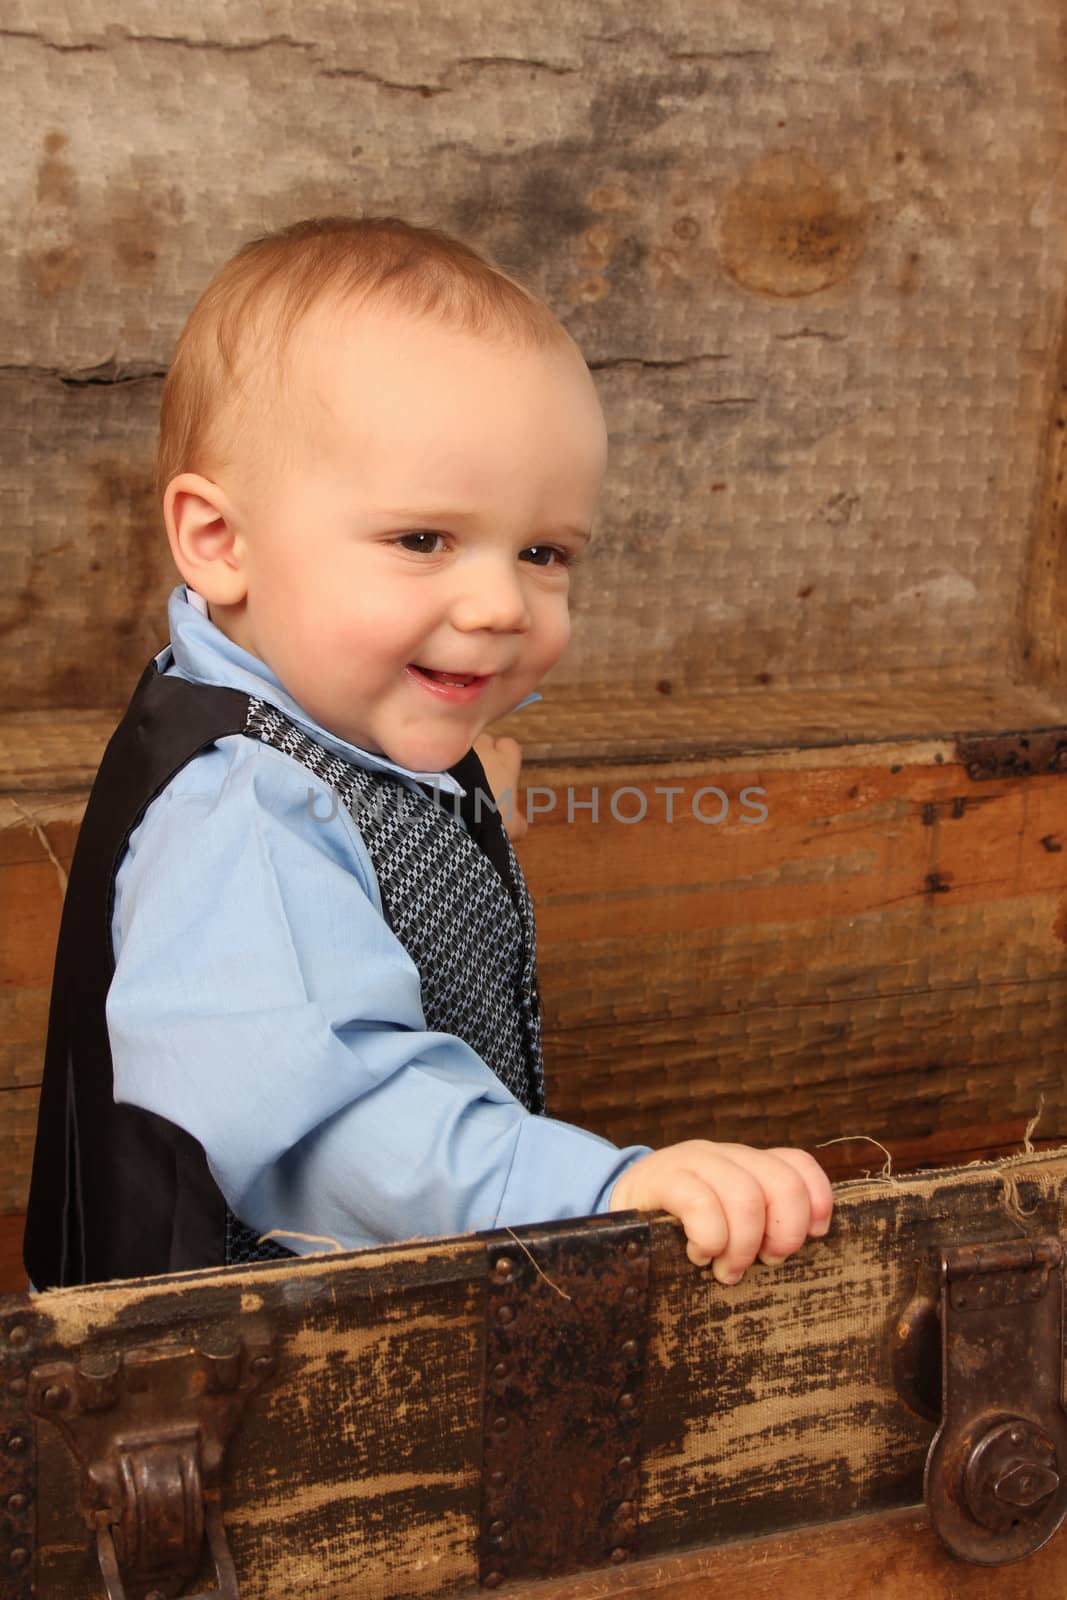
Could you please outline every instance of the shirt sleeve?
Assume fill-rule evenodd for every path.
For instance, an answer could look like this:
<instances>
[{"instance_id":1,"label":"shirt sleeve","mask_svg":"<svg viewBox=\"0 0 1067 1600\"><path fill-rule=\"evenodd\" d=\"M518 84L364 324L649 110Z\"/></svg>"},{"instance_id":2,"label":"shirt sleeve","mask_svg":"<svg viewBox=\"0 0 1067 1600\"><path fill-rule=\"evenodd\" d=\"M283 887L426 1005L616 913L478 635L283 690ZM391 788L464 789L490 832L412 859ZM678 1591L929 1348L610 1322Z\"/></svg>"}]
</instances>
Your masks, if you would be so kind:
<instances>
[{"instance_id":1,"label":"shirt sleeve","mask_svg":"<svg viewBox=\"0 0 1067 1600\"><path fill-rule=\"evenodd\" d=\"M106 1005L117 1099L163 1115L197 1138L229 1207L255 1229L313 1236L283 1240L301 1252L327 1238L347 1247L590 1214L607 1209L615 1179L647 1146L620 1148L575 1126L528 1113L473 1050L457 1037L425 1028L417 969L387 924L367 849L350 815L284 754L234 735L192 761L151 806L131 840L117 876L113 931L117 967Z\"/></svg>"}]
</instances>

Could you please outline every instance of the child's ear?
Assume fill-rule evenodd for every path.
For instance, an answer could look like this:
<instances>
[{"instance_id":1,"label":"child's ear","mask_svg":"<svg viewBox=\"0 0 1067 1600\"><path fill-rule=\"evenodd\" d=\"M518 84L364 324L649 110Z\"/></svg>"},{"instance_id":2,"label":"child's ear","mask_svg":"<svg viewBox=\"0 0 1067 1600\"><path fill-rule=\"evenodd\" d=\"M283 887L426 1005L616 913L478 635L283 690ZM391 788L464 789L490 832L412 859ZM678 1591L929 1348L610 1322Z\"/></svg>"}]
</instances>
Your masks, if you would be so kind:
<instances>
[{"instance_id":1,"label":"child's ear","mask_svg":"<svg viewBox=\"0 0 1067 1600\"><path fill-rule=\"evenodd\" d=\"M242 541L235 528L230 503L224 491L210 480L194 473L181 473L168 483L163 500L163 514L173 559L184 581L208 602L221 606L237 604L245 598L247 586L241 559Z\"/></svg>"}]
</instances>

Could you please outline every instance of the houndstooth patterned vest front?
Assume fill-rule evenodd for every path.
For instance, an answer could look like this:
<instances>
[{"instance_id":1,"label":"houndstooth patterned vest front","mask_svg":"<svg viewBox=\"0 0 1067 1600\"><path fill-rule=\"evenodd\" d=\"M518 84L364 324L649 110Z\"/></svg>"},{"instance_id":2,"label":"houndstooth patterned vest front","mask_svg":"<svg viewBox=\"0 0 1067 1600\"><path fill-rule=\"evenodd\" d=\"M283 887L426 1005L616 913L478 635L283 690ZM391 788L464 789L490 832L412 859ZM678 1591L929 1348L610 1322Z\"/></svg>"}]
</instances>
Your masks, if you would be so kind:
<instances>
[{"instance_id":1,"label":"houndstooth patterned vest front","mask_svg":"<svg viewBox=\"0 0 1067 1600\"><path fill-rule=\"evenodd\" d=\"M500 829L507 855L499 870L439 797L416 791L388 774L351 765L313 741L272 706L251 697L244 732L296 760L350 812L365 843L377 877L385 918L418 969L427 1029L452 1034L467 1043L527 1109L540 1114L545 1106L534 916L525 881L506 834ZM274 1259L292 1253L271 1239L259 1244L257 1233L230 1214L226 1232L226 1262ZM316 805L315 790L309 786L308 806Z\"/></svg>"}]
</instances>

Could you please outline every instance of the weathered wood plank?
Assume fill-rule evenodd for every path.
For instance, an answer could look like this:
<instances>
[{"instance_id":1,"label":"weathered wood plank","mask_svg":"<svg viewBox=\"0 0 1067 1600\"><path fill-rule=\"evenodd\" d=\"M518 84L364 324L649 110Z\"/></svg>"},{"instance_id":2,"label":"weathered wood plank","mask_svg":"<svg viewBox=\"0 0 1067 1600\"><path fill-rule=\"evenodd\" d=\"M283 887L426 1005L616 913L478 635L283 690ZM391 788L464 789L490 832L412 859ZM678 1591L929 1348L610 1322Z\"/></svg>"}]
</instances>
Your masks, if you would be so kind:
<instances>
[{"instance_id":1,"label":"weathered wood plank","mask_svg":"<svg viewBox=\"0 0 1067 1600\"><path fill-rule=\"evenodd\" d=\"M823 1600L827 1594L867 1600L999 1600L1031 1600L1040 1592L1060 1593L1067 1578L1067 1540L1061 1535L1028 1560L1010 1567L984 1568L961 1563L944 1550L920 1507L814 1526L798 1532L742 1541L598 1572L526 1586L520 1591L529 1600L709 1600L782 1600Z\"/></svg>"},{"instance_id":2,"label":"weathered wood plank","mask_svg":"<svg viewBox=\"0 0 1067 1600\"><path fill-rule=\"evenodd\" d=\"M276 1378L253 1401L232 1450L224 1506L245 1600L297 1591L311 1599L445 1594L473 1588L476 1578L484 1249L472 1238L272 1266L47 1293L24 1313L31 1339L5 1362L36 1364L64 1349L95 1351L198 1338L241 1323L272 1327L282 1340ZM649 1352L643 1388L643 1473L638 1553L662 1562L686 1546L718 1544L915 1504L932 1425L911 1414L894 1392L889 1337L920 1278L934 1274L938 1249L948 1244L1045 1235L1067 1222L1067 1155L1063 1150L990 1167L840 1187L832 1234L775 1271L757 1266L731 1291L688 1264L676 1223L654 1220ZM88 1600L95 1594L86 1533L76 1509L76 1477L53 1428L38 1425L40 1600ZM611 1578L640 1595L638 1568Z\"/></svg>"},{"instance_id":3,"label":"weathered wood plank","mask_svg":"<svg viewBox=\"0 0 1067 1600\"><path fill-rule=\"evenodd\" d=\"M538 911L547 1065L555 1113L621 1142L661 1143L716 1132L757 1143L818 1141L863 1134L927 1160L959 1146L956 1129L1029 1122L1044 1098L1042 1133L1067 1135L1065 938L1067 934L1067 783L1060 774L974 783L955 763L900 744L888 767L868 745L853 765L810 765L817 750L699 763L529 766L538 815L520 849ZM0 798L0 962L10 981L0 995L0 1086L28 1088L39 1080L63 871L72 851L81 799L74 793L50 795L14 792ZM14 1134L0 1128L11 1207L23 1204L29 1139L20 1119ZM696 821L693 799L715 786L730 802L722 825ZM767 820L747 824L739 796L758 789ZM33 720L18 732L31 767L41 731ZM647 815L635 825L616 820L610 805L625 817L647 802ZM717 816L723 801L705 792L699 814ZM597 791L599 821L587 808Z\"/></svg>"},{"instance_id":4,"label":"weathered wood plank","mask_svg":"<svg viewBox=\"0 0 1067 1600\"><path fill-rule=\"evenodd\" d=\"M0 1295L22 1292L27 1288L27 1279L22 1260L22 1242L25 1214L17 1213L0 1214Z\"/></svg>"},{"instance_id":5,"label":"weathered wood plank","mask_svg":"<svg viewBox=\"0 0 1067 1600\"><path fill-rule=\"evenodd\" d=\"M0 1213L22 1212L26 1205L35 1135L39 1089L35 1086L27 1089L0 1089Z\"/></svg>"},{"instance_id":6,"label":"weathered wood plank","mask_svg":"<svg viewBox=\"0 0 1067 1600\"><path fill-rule=\"evenodd\" d=\"M829 686L868 673L1017 677L1024 669L1023 597L1054 615L1048 567L1029 558L1046 429L1059 381L1056 342L1064 302L1062 41L1058 0L1027 0L1008 24L970 0L943 26L899 0L873 4L679 4L623 30L603 0L578 0L564 35L532 0L499 7L457 0L438 29L411 0L385 0L356 27L334 8L284 10L283 22L248 3L164 16L138 3L108 22L88 3L19 4L5 39L5 92L15 139L0 198L11 250L0 265L6 427L0 440L9 596L4 677L15 705L98 704L145 656L166 561L148 488L157 388L191 300L222 260L249 234L318 211L398 211L471 237L546 295L586 350L604 394L614 449L600 542L578 583L583 621L558 679L585 692L621 679L649 698L663 679L681 691L784 681Z\"/></svg>"},{"instance_id":7,"label":"weathered wood plank","mask_svg":"<svg viewBox=\"0 0 1067 1600\"><path fill-rule=\"evenodd\" d=\"M1034 519L1034 533L1025 588L1024 657L1027 667L1042 683L1062 690L1067 678L1067 553L1062 536L1067 493L1064 486L1067 469L1067 322L1060 331L1057 364L1060 380L1054 384L1046 427ZM1058 199L1063 218L1067 216L1062 198Z\"/></svg>"},{"instance_id":8,"label":"weathered wood plank","mask_svg":"<svg viewBox=\"0 0 1067 1600\"><path fill-rule=\"evenodd\" d=\"M894 1150L897 1140L924 1141L935 1157L940 1133L951 1148L955 1127L985 1117L993 1124L1016 1118L1018 1130L1043 1107L1043 1128L1061 1139L1067 1131L1067 1091L1064 1084L1064 1038L1067 1025L1067 979L1021 986L1019 991L939 991L837 1007L822 1005L682 1020L676 1040L667 1024L630 1025L624 1038L556 1048L552 1073L553 1111L618 1141L660 1144L697 1136L734 1139L759 1145L793 1143L812 1148L820 1140L868 1135Z\"/></svg>"},{"instance_id":9,"label":"weathered wood plank","mask_svg":"<svg viewBox=\"0 0 1067 1600\"><path fill-rule=\"evenodd\" d=\"M664 1237L655 1259L658 1346L646 1375L646 1463L642 1547L648 1554L678 1548L680 1528L694 1541L713 1542L809 1521L825 1521L857 1511L905 1505L921 1498L921 1469L933 1427L910 1412L896 1396L890 1366L890 1329L918 1285L918 1271L935 1272L937 1245L1046 1234L1063 1228L1066 1171L1061 1152L960 1173L842 1185L838 1192L836 1221L826 1245L807 1248L776 1273L753 1268L732 1297L705 1274L689 1272L677 1231ZM707 1363L694 1364L693 1351L707 1351Z\"/></svg>"}]
</instances>

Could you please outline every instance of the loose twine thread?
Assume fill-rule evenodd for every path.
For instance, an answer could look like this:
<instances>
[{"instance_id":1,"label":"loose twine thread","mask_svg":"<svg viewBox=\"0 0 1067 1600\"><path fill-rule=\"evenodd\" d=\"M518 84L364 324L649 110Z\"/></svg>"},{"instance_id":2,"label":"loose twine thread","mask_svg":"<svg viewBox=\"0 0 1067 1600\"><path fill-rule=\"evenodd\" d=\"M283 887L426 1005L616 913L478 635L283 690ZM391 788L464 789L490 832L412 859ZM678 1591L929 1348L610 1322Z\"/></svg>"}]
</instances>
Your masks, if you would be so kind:
<instances>
[{"instance_id":1,"label":"loose twine thread","mask_svg":"<svg viewBox=\"0 0 1067 1600\"><path fill-rule=\"evenodd\" d=\"M900 1181L892 1176L892 1156L889 1150L876 1139L866 1135L850 1135L837 1137L817 1144L814 1148L824 1148L830 1145L846 1142L868 1142L873 1144L882 1152L886 1159L877 1177L895 1186Z\"/></svg>"},{"instance_id":2,"label":"loose twine thread","mask_svg":"<svg viewBox=\"0 0 1067 1600\"><path fill-rule=\"evenodd\" d=\"M564 1299L569 1301L573 1298L549 1277L536 1260L527 1246L515 1233L509 1226L504 1229L528 1258L535 1270L556 1293Z\"/></svg>"},{"instance_id":3,"label":"loose twine thread","mask_svg":"<svg viewBox=\"0 0 1067 1600\"><path fill-rule=\"evenodd\" d=\"M1026 1162L1037 1153L1033 1141L1033 1136L1044 1112L1045 1097L1043 1091L1039 1097L1038 1108L1024 1129L1022 1150L1015 1154L1001 1158L998 1176L1001 1186L1004 1209L1012 1221L1025 1233L1025 1221L1036 1214L1040 1206L1040 1199L1029 1210L1022 1205L1019 1188L1019 1176L1013 1169ZM866 1135L848 1135L821 1142L816 1149L839 1143L861 1141L873 1143L887 1158L878 1174L868 1176L873 1181L884 1181L897 1188L901 1181L892 1174L892 1154L878 1140ZM988 1165L981 1157L965 1164L969 1167Z\"/></svg>"}]
</instances>

